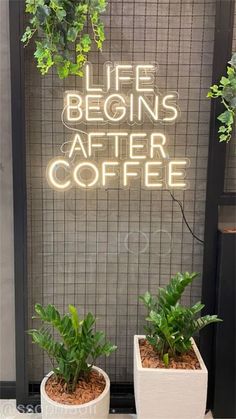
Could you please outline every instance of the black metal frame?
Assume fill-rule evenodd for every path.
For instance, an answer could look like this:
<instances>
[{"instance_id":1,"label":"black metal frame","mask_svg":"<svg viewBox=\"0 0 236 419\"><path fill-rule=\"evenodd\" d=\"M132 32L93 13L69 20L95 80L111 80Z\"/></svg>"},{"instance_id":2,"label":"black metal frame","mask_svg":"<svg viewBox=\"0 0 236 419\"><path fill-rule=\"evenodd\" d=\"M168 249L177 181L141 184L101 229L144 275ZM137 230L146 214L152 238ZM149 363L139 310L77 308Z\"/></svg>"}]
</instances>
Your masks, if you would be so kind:
<instances>
[{"instance_id":1,"label":"black metal frame","mask_svg":"<svg viewBox=\"0 0 236 419\"><path fill-rule=\"evenodd\" d=\"M217 325L215 339L215 370L213 414L215 418L236 418L236 400L235 396L236 392L236 342L235 338L236 326L236 317L231 315L236 312L236 266L235 262L236 246L236 234L219 229L218 246L217 286L217 305L218 315L223 319L224 323ZM225 363L225 353L227 353L227 363Z\"/></svg>"},{"instance_id":2,"label":"black metal frame","mask_svg":"<svg viewBox=\"0 0 236 419\"><path fill-rule=\"evenodd\" d=\"M27 249L26 186L25 143L25 124L24 105L25 101L24 82L24 54L20 40L23 30L24 0L10 0L10 30L11 64L12 102L12 135L13 169L14 207L15 267L15 289L16 329L16 394L17 404L21 412L26 406L39 404L38 385L29 385L27 369L27 346L25 329L27 322ZM204 260L202 297L207 312L215 312L215 285L217 258L217 240L218 208L219 204L228 205L236 205L236 194L224 194L225 144L221 144L216 140L217 134L217 121L216 116L221 112L221 106L218 101L212 101L210 131L207 187ZM235 0L216 0L216 20L213 75L213 82L216 82L225 70L225 65L231 54L234 11ZM112 402L111 407L112 411L119 411L134 412L134 401L132 385L125 384L122 386L112 385ZM209 370L209 407L212 407L213 393L213 349L214 331L209 329L201 335L201 349Z\"/></svg>"},{"instance_id":3,"label":"black metal frame","mask_svg":"<svg viewBox=\"0 0 236 419\"><path fill-rule=\"evenodd\" d=\"M14 257L15 279L15 305L16 337L16 396L18 401L22 404L27 403L28 395L27 352L27 346L25 329L27 312L27 231L26 226L27 222L26 213L26 174L25 151L25 124L24 101L24 63L22 47L20 40L23 29L23 24L24 2L21 0L10 0L10 38L11 60L11 93L12 115L12 142L13 164L14 215Z\"/></svg>"},{"instance_id":4,"label":"black metal frame","mask_svg":"<svg viewBox=\"0 0 236 419\"><path fill-rule=\"evenodd\" d=\"M14 381L0 381L0 399L15 399L16 397L16 382Z\"/></svg>"},{"instance_id":5,"label":"black metal frame","mask_svg":"<svg viewBox=\"0 0 236 419\"><path fill-rule=\"evenodd\" d=\"M212 101L211 110L209 146L207 180L205 223L204 253L203 272L202 301L205 305L204 313L215 313L216 309L216 281L217 259L218 210L220 205L235 205L236 201L236 193L224 193L224 186L226 155L226 144L217 141L219 124L216 117L222 112L222 104L218 101ZM226 64L231 57L232 51L232 45L234 16L235 0L217 0L216 7L216 18L214 48L213 73L213 83L217 83L222 74L226 72ZM215 329L212 328L202 331L200 340L201 352L208 369L209 378L208 391L208 406L212 408L213 400L214 368L214 339Z\"/></svg>"}]
</instances>

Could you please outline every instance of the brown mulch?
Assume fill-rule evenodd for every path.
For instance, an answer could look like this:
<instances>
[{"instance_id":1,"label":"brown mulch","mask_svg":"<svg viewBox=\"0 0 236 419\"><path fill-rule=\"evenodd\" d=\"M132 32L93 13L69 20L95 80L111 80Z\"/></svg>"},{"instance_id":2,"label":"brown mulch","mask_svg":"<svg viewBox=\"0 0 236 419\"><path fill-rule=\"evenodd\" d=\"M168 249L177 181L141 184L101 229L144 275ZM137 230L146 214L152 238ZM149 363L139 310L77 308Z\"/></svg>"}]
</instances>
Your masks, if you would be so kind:
<instances>
[{"instance_id":1,"label":"brown mulch","mask_svg":"<svg viewBox=\"0 0 236 419\"><path fill-rule=\"evenodd\" d=\"M225 228L224 227L223 232L228 233L234 233L235 235L236 231L236 227L227 227L229 228Z\"/></svg>"},{"instance_id":2,"label":"brown mulch","mask_svg":"<svg viewBox=\"0 0 236 419\"><path fill-rule=\"evenodd\" d=\"M47 394L49 398L56 402L63 404L72 405L79 405L87 403L99 397L104 390L106 385L104 377L96 371L91 371L87 379L88 380L82 379L78 382L75 392L71 393L67 393L66 390L65 382L59 382L56 376L53 375L47 380L45 389Z\"/></svg>"},{"instance_id":3,"label":"brown mulch","mask_svg":"<svg viewBox=\"0 0 236 419\"><path fill-rule=\"evenodd\" d=\"M163 361L153 347L148 343L146 339L140 339L139 342L140 352L142 364L143 368L166 368ZM173 369L193 369L191 370L201 369L199 362L196 356L194 351L191 349L188 353L177 356L174 358L170 358L170 360L168 368Z\"/></svg>"}]
</instances>

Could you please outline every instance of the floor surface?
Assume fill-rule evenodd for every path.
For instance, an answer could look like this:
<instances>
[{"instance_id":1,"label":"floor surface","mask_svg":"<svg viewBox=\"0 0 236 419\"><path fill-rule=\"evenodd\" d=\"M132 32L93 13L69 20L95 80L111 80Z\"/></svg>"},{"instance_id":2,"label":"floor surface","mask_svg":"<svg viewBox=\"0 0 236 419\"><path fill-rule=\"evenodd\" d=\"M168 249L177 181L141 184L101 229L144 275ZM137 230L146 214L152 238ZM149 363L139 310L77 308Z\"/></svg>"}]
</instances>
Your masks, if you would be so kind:
<instances>
[{"instance_id":1,"label":"floor surface","mask_svg":"<svg viewBox=\"0 0 236 419\"><path fill-rule=\"evenodd\" d=\"M16 419L14 418L21 419L41 419L41 415L39 414L22 414L17 412L15 406L15 400L0 400L0 418L3 419ZM135 419L137 415L110 415L111 419ZM212 416L209 412L204 419L208 419L212 418Z\"/></svg>"}]
</instances>

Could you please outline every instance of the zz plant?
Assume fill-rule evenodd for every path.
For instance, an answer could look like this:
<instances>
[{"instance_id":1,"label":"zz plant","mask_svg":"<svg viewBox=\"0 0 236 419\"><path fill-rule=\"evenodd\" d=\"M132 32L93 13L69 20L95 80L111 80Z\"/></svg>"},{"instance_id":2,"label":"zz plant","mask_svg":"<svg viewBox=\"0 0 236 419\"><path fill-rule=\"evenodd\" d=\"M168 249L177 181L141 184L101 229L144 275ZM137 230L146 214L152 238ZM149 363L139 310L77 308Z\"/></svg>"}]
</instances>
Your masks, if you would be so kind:
<instances>
[{"instance_id":1,"label":"zz plant","mask_svg":"<svg viewBox=\"0 0 236 419\"><path fill-rule=\"evenodd\" d=\"M22 40L26 47L34 35L37 37L35 42L36 48L34 55L37 61L37 65L42 75L46 74L52 66L56 67L58 75L62 80L70 75L76 75L83 76L83 66L87 59L87 53L91 50L92 39L87 30L87 26L91 23L93 37L98 49L101 50L105 39L104 26L101 20L101 14L106 10L107 0L26 0L26 13L30 15L29 23L23 35Z\"/></svg>"},{"instance_id":2,"label":"zz plant","mask_svg":"<svg viewBox=\"0 0 236 419\"><path fill-rule=\"evenodd\" d=\"M153 296L148 291L140 298L148 310L148 316L146 319L150 325L145 327L146 336L147 340L157 352L167 368L169 364L169 358L181 354L188 352L192 348L191 337L210 323L222 321L215 315L207 315L196 319L196 315L203 309L204 305L199 302L188 308L180 304L179 301L185 289L199 275L196 273L187 273L177 273L171 280L166 288L159 288L158 294Z\"/></svg>"},{"instance_id":3,"label":"zz plant","mask_svg":"<svg viewBox=\"0 0 236 419\"><path fill-rule=\"evenodd\" d=\"M71 392L75 391L76 386L80 378L86 378L91 370L97 358L104 355L108 356L116 350L116 346L105 340L105 336L103 332L99 331L94 331L96 320L94 316L89 312L84 319L80 319L76 308L70 304L69 309L69 314L61 316L57 309L51 304L44 308L39 304L36 304L35 309L38 318L42 321L43 325L40 329L33 329L28 332L32 337L33 343L35 343L47 353L52 363L54 372L58 380L64 380L65 384L65 388L67 392ZM52 334L50 328L55 330L59 336L57 340Z\"/></svg>"},{"instance_id":4,"label":"zz plant","mask_svg":"<svg viewBox=\"0 0 236 419\"><path fill-rule=\"evenodd\" d=\"M221 123L218 131L219 135L219 142L225 142L223 141L229 142L231 138L234 123L235 119L236 107L236 54L235 52L229 62L230 66L227 67L227 76L222 76L218 85L216 84L210 87L210 91L208 92L207 97L212 98L220 98L222 103L226 109L223 113L220 114L217 118Z\"/></svg>"}]
</instances>

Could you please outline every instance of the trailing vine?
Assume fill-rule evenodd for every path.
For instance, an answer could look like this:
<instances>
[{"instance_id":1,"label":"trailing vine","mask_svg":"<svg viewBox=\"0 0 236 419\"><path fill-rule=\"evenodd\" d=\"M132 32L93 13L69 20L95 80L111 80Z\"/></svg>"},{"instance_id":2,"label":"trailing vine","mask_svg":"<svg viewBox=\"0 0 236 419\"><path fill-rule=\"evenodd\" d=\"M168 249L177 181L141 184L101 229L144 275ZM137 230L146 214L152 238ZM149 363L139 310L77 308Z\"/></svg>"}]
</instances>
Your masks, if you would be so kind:
<instances>
[{"instance_id":1,"label":"trailing vine","mask_svg":"<svg viewBox=\"0 0 236 419\"><path fill-rule=\"evenodd\" d=\"M235 52L229 62L230 66L227 67L227 76L223 76L220 80L219 85L214 84L214 85L210 87L210 91L208 92L207 97L214 98L221 98L221 102L225 107L227 109L216 118L222 123L220 126L218 131L219 135L219 142L225 142L223 141L229 142L231 138L234 123L235 119L236 107L236 54Z\"/></svg>"},{"instance_id":2,"label":"trailing vine","mask_svg":"<svg viewBox=\"0 0 236 419\"><path fill-rule=\"evenodd\" d=\"M59 77L63 79L71 75L83 76L83 66L87 59L87 54L91 50L92 40L90 35L86 30L87 24L91 24L93 37L98 49L101 50L105 38L103 22L101 20L101 15L106 9L107 4L105 0L26 0L26 13L30 14L29 24L26 28L21 41L27 46L32 38L36 37L35 43L36 47L34 54L37 61L37 65L42 75L47 74L50 68L55 66Z\"/></svg>"}]
</instances>

